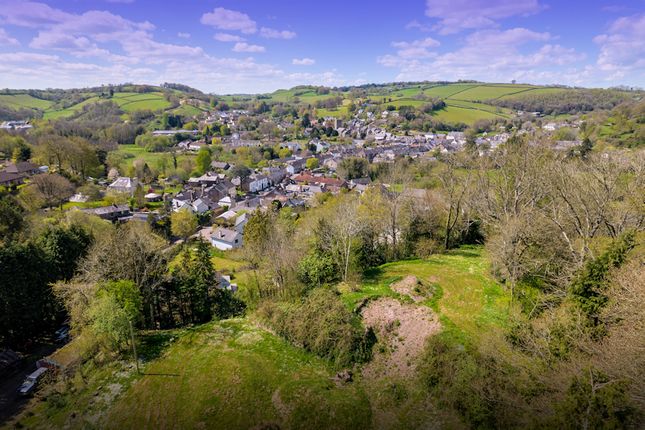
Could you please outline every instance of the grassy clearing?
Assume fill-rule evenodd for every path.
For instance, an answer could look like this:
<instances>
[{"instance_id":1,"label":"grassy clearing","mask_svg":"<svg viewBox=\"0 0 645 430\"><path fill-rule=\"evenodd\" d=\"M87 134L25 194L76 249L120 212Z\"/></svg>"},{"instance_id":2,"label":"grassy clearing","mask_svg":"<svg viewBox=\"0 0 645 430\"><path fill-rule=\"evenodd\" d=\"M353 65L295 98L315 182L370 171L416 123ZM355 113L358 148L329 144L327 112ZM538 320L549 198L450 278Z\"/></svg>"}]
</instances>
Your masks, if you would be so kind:
<instances>
[{"instance_id":1,"label":"grassy clearing","mask_svg":"<svg viewBox=\"0 0 645 430\"><path fill-rule=\"evenodd\" d=\"M123 162L120 170L126 172L129 167L133 164L135 160L140 159L144 160L151 167L157 167L159 160L165 157L169 158L168 168L172 168L172 154L169 152L148 152L142 147L138 146L135 144L130 144L128 145L119 145L119 148L115 152L125 155L127 157ZM196 154L182 153L177 155L177 161L179 165L184 160L194 158Z\"/></svg>"},{"instance_id":2,"label":"grassy clearing","mask_svg":"<svg viewBox=\"0 0 645 430\"><path fill-rule=\"evenodd\" d=\"M330 379L334 374L325 361L294 347L265 331L252 326L248 321L239 319L208 324L193 330L188 330L158 359L146 366L144 375L108 411L102 425L106 428L249 428L260 423L275 423L288 428L369 428L370 408L365 394L355 386L337 387Z\"/></svg>"},{"instance_id":3,"label":"grassy clearing","mask_svg":"<svg viewBox=\"0 0 645 430\"><path fill-rule=\"evenodd\" d=\"M445 324L476 337L496 327L504 326L508 313L510 297L507 292L488 275L489 266L482 247L464 247L446 254L434 255L427 259L395 262L386 264L369 272L365 282L356 290L343 293L343 299L348 306L353 307L366 297L399 297L389 286L407 275L414 275L426 285L431 285L435 292L433 297L424 303L439 313Z\"/></svg>"}]
</instances>

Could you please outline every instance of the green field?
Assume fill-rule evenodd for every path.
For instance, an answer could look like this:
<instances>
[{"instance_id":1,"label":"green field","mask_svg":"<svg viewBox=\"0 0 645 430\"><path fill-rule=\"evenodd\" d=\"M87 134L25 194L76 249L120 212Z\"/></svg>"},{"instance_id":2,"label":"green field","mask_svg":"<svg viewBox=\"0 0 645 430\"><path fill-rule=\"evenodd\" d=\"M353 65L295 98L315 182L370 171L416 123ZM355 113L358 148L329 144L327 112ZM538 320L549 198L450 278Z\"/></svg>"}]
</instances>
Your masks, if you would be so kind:
<instances>
[{"instance_id":1,"label":"green field","mask_svg":"<svg viewBox=\"0 0 645 430\"><path fill-rule=\"evenodd\" d=\"M464 91L452 95L448 98L456 100L475 101L483 101L491 99L495 99L503 96L533 89L534 87L515 85L480 85L469 88Z\"/></svg>"},{"instance_id":2,"label":"green field","mask_svg":"<svg viewBox=\"0 0 645 430\"><path fill-rule=\"evenodd\" d=\"M156 167L159 160L165 157L170 159L170 165L167 167L172 168L172 154L169 152L148 152L142 147L138 146L135 144L130 144L128 145L119 145L118 150L113 151L126 156L120 170L127 172L127 169L133 164L135 160L142 159L151 167ZM178 164L184 160L194 158L195 154L185 153L177 154L177 160Z\"/></svg>"},{"instance_id":3,"label":"green field","mask_svg":"<svg viewBox=\"0 0 645 430\"><path fill-rule=\"evenodd\" d=\"M121 92L117 92L110 98L101 98L97 96L91 97L82 102L65 109L59 110L50 110L45 112L44 119L54 119L73 115L81 110L87 104L103 101L111 101L117 104L124 112L131 112L137 110L163 110L170 106L170 104L161 92L143 93Z\"/></svg>"},{"instance_id":4,"label":"green field","mask_svg":"<svg viewBox=\"0 0 645 430\"><path fill-rule=\"evenodd\" d=\"M47 109L52 105L51 101L39 99L27 94L9 95L2 94L4 95L0 95L0 104L4 104L11 108L15 109L26 108L35 108L43 110Z\"/></svg>"}]
</instances>

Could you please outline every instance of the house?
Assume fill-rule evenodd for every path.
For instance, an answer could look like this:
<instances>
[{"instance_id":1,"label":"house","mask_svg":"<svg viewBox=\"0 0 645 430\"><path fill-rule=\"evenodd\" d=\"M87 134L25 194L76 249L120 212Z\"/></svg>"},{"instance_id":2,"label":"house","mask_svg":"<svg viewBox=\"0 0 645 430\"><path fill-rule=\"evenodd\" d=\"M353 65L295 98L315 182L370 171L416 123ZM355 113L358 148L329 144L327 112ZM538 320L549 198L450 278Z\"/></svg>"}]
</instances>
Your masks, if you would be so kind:
<instances>
[{"instance_id":1,"label":"house","mask_svg":"<svg viewBox=\"0 0 645 430\"><path fill-rule=\"evenodd\" d=\"M218 201L218 205L222 207L230 207L233 205L234 201L229 195L226 196L222 198Z\"/></svg>"},{"instance_id":2,"label":"house","mask_svg":"<svg viewBox=\"0 0 645 430\"><path fill-rule=\"evenodd\" d=\"M286 170L289 175L293 175L297 173L300 173L306 166L306 159L302 158L298 159L290 160L287 164Z\"/></svg>"},{"instance_id":3,"label":"house","mask_svg":"<svg viewBox=\"0 0 645 430\"><path fill-rule=\"evenodd\" d=\"M135 178L123 177L118 177L113 183L108 186L108 189L113 191L131 194L133 194L136 189L139 181Z\"/></svg>"},{"instance_id":4,"label":"house","mask_svg":"<svg viewBox=\"0 0 645 430\"><path fill-rule=\"evenodd\" d=\"M235 222L235 226L234 228L238 233L243 234L244 228L247 223L248 223L249 217L248 213L244 213L242 214L236 218Z\"/></svg>"},{"instance_id":5,"label":"house","mask_svg":"<svg viewBox=\"0 0 645 430\"><path fill-rule=\"evenodd\" d=\"M23 183L24 176L19 174L6 172L7 171L0 171L0 186L11 187L19 185Z\"/></svg>"},{"instance_id":6,"label":"house","mask_svg":"<svg viewBox=\"0 0 645 430\"><path fill-rule=\"evenodd\" d=\"M301 151L301 147L300 143L296 142L288 142L282 145L294 153Z\"/></svg>"},{"instance_id":7,"label":"house","mask_svg":"<svg viewBox=\"0 0 645 430\"><path fill-rule=\"evenodd\" d=\"M269 179L267 176L260 174L253 174L243 180L241 184L242 189L247 192L256 193L264 190L269 187Z\"/></svg>"},{"instance_id":8,"label":"house","mask_svg":"<svg viewBox=\"0 0 645 430\"><path fill-rule=\"evenodd\" d=\"M84 209L83 212L90 214L95 215L103 219L110 221L116 221L120 219L129 217L131 215L129 205L115 205L117 204L109 206L89 209Z\"/></svg>"},{"instance_id":9,"label":"house","mask_svg":"<svg viewBox=\"0 0 645 430\"><path fill-rule=\"evenodd\" d=\"M198 151L202 148L206 146L206 143L203 141L197 141L185 140L177 144L177 148L187 151Z\"/></svg>"},{"instance_id":10,"label":"house","mask_svg":"<svg viewBox=\"0 0 645 430\"><path fill-rule=\"evenodd\" d=\"M315 145L317 154L318 153L324 152L326 151L330 148L330 144L324 141L319 140L315 140L310 142L310 144Z\"/></svg>"},{"instance_id":11,"label":"house","mask_svg":"<svg viewBox=\"0 0 645 430\"><path fill-rule=\"evenodd\" d=\"M221 227L219 227L211 234L211 241L212 245L218 249L223 250L229 250L238 248L242 246L242 235L237 231Z\"/></svg>"},{"instance_id":12,"label":"house","mask_svg":"<svg viewBox=\"0 0 645 430\"><path fill-rule=\"evenodd\" d=\"M217 218L227 220L225 221L229 221L234 218L237 217L237 212L232 210L228 210L226 211L217 217Z\"/></svg>"},{"instance_id":13,"label":"house","mask_svg":"<svg viewBox=\"0 0 645 430\"><path fill-rule=\"evenodd\" d=\"M149 193L144 196L145 200L148 202L159 202L162 200L162 196L159 194L152 192L154 193Z\"/></svg>"},{"instance_id":14,"label":"house","mask_svg":"<svg viewBox=\"0 0 645 430\"><path fill-rule=\"evenodd\" d=\"M69 202L76 203L84 203L88 201L89 201L90 197L81 193L78 193L69 198Z\"/></svg>"},{"instance_id":15,"label":"house","mask_svg":"<svg viewBox=\"0 0 645 430\"><path fill-rule=\"evenodd\" d=\"M33 127L33 126L28 123L28 121L5 121L0 125L0 129L13 130L20 130L29 129Z\"/></svg>"},{"instance_id":16,"label":"house","mask_svg":"<svg viewBox=\"0 0 645 430\"><path fill-rule=\"evenodd\" d=\"M332 158L324 159L323 166L331 171L336 171L341 160L340 158L334 158L336 157Z\"/></svg>"},{"instance_id":17,"label":"house","mask_svg":"<svg viewBox=\"0 0 645 430\"><path fill-rule=\"evenodd\" d=\"M41 173L40 167L32 163L25 161L14 163L10 163L5 166L4 170L5 172L17 174L25 176L30 176L36 174Z\"/></svg>"},{"instance_id":18,"label":"house","mask_svg":"<svg viewBox=\"0 0 645 430\"><path fill-rule=\"evenodd\" d=\"M173 136L177 134L182 134L197 135L199 131L200 130L186 130L180 129L182 130L157 130L152 132L153 136Z\"/></svg>"},{"instance_id":19,"label":"house","mask_svg":"<svg viewBox=\"0 0 645 430\"><path fill-rule=\"evenodd\" d=\"M270 185L276 185L282 182L286 176L286 172L283 168L269 167L263 169L263 173L268 177Z\"/></svg>"},{"instance_id":20,"label":"house","mask_svg":"<svg viewBox=\"0 0 645 430\"><path fill-rule=\"evenodd\" d=\"M215 170L227 170L231 167L229 163L220 161L218 161L215 160L211 162L211 168L213 168Z\"/></svg>"},{"instance_id":21,"label":"house","mask_svg":"<svg viewBox=\"0 0 645 430\"><path fill-rule=\"evenodd\" d=\"M218 279L218 288L231 291L231 292L235 292L239 289L236 283L232 283L230 275L221 275Z\"/></svg>"}]
</instances>

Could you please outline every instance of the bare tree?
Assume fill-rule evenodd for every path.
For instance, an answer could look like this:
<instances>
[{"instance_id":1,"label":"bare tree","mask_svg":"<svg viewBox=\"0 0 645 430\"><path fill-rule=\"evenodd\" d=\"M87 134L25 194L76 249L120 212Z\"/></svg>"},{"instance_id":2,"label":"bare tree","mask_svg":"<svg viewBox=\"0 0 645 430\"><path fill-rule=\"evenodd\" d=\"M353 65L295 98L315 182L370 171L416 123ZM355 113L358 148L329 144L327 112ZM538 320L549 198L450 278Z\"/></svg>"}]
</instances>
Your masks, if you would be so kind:
<instances>
[{"instance_id":1,"label":"bare tree","mask_svg":"<svg viewBox=\"0 0 645 430\"><path fill-rule=\"evenodd\" d=\"M54 206L62 206L62 203L68 199L74 193L74 187L72 183L63 176L56 174L43 174L32 177L31 184L42 198L45 204L50 208Z\"/></svg>"}]
</instances>

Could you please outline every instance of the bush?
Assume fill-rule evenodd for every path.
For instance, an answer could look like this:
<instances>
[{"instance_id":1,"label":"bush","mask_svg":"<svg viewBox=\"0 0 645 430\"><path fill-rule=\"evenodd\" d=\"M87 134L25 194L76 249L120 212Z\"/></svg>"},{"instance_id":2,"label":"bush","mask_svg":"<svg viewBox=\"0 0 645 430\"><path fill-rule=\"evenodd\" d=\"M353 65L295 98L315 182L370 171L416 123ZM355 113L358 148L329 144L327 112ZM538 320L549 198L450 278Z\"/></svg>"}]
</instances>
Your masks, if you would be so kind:
<instances>
[{"instance_id":1,"label":"bush","mask_svg":"<svg viewBox=\"0 0 645 430\"><path fill-rule=\"evenodd\" d=\"M360 324L360 320L345 307L337 295L328 290L320 288L314 290L300 303L293 304L287 303L265 302L258 310L259 316L280 335L292 343L331 361L338 367L345 367L355 363L368 361L371 357L371 349L376 340L374 333L370 330L365 331Z\"/></svg>"},{"instance_id":2,"label":"bush","mask_svg":"<svg viewBox=\"0 0 645 430\"><path fill-rule=\"evenodd\" d=\"M513 416L513 411L519 412L519 397L513 384L516 379L511 367L491 357L482 355L474 346L460 344L445 333L430 337L420 367L421 375L429 390L443 406L454 409L471 428L508 428L511 423L517 425L521 417Z\"/></svg>"},{"instance_id":3,"label":"bush","mask_svg":"<svg viewBox=\"0 0 645 430\"><path fill-rule=\"evenodd\" d=\"M628 252L635 246L635 240L633 231L623 235L614 241L607 251L595 259L588 261L571 285L571 294L575 302L588 318L588 323L593 327L597 328L600 324L600 319L599 315L601 310L607 303L608 297L605 293L607 286L607 278L611 269L620 267L625 260Z\"/></svg>"}]
</instances>

